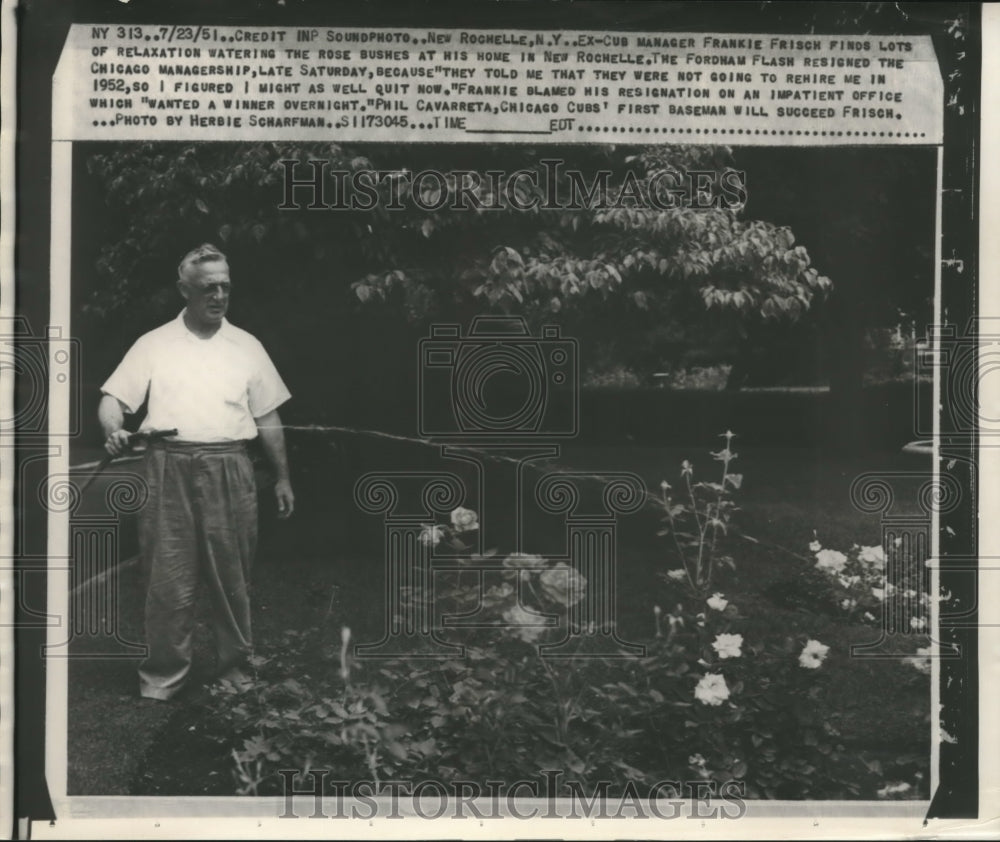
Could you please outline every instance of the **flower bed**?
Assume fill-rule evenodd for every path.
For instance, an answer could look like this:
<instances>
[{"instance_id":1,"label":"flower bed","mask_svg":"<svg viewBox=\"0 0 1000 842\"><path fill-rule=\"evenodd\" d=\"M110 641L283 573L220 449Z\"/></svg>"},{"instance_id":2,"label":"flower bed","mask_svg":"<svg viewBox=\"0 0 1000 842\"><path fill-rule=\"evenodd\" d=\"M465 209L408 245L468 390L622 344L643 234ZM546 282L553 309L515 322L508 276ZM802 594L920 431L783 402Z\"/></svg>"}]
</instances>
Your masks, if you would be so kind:
<instances>
[{"instance_id":1,"label":"flower bed","mask_svg":"<svg viewBox=\"0 0 1000 842\"><path fill-rule=\"evenodd\" d=\"M575 566L530 554L508 554L479 591L475 557L466 556L465 534L478 527L474 511L457 509L448 523L426 524L420 539L456 561L436 582L434 617L480 611L481 627L442 630L442 637L465 647L462 656L427 660L417 646L411 655L383 660L354 660L351 631L320 626L290 630L283 640L264 641L254 658L255 682L218 688L205 718L210 736L228 756L234 791L250 795L282 791L278 769L329 769L331 780L368 780L375 787L388 780L489 781L529 778L556 769L588 791L606 783L614 793L664 780L737 783L749 798L907 798L927 796L929 751L928 641L918 633L899 637L908 658L875 661L850 657L850 645L873 639L881 600L888 593L882 548L858 545L846 553L823 547L818 539L789 571L799 604L755 585L751 565L762 549L740 529L735 497L743 486L727 432L724 448L712 455L719 464L719 480L699 480L690 461L658 490L664 520L655 552L663 559L661 573L645 586L657 594L641 657L623 657L612 637L586 633L569 638L569 647L602 641L607 650L595 658L554 657L544 647L564 642L571 612L593 586ZM870 713L889 705L894 727ZM430 595L414 588L407 598L425 604ZM921 582L894 584L927 594ZM930 597L914 600L922 619Z\"/></svg>"}]
</instances>

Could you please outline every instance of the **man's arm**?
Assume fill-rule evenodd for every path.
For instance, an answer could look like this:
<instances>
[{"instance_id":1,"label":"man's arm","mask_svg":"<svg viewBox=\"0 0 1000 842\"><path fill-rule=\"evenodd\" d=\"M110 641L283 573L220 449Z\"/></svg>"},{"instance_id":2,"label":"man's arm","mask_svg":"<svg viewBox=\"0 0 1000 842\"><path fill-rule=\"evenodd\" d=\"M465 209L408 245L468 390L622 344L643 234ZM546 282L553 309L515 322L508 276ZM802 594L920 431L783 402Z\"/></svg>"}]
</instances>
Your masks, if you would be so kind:
<instances>
[{"instance_id":1,"label":"man's arm","mask_svg":"<svg viewBox=\"0 0 1000 842\"><path fill-rule=\"evenodd\" d=\"M294 507L294 496L290 482L283 427L278 411L273 410L255 420L264 450L277 476L275 491L278 507L279 518L286 519L292 514Z\"/></svg>"},{"instance_id":2,"label":"man's arm","mask_svg":"<svg viewBox=\"0 0 1000 842\"><path fill-rule=\"evenodd\" d=\"M123 429L124 419L124 405L116 398L111 395L103 394L98 409L98 417L105 435L105 448L108 453L116 457L127 451L129 443L129 433Z\"/></svg>"}]
</instances>

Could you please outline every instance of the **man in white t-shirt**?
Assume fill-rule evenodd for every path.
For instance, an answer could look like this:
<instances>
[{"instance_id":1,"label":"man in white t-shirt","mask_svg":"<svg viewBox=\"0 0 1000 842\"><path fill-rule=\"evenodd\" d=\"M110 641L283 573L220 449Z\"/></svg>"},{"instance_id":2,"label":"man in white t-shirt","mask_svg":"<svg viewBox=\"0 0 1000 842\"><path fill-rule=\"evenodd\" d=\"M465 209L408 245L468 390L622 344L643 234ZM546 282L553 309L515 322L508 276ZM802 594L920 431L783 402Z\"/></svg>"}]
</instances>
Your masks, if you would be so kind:
<instances>
[{"instance_id":1,"label":"man in white t-shirt","mask_svg":"<svg viewBox=\"0 0 1000 842\"><path fill-rule=\"evenodd\" d=\"M226 257L213 246L205 244L187 254L178 267L178 288L187 305L176 319L140 337L104 385L99 410L107 451L116 457L127 450L129 434L123 429L124 413L135 413L147 401L147 414L139 430L178 430L173 438L149 443L144 468L149 497L140 514L140 547L149 578L145 609L147 656L139 668L141 696L167 700L183 687L191 667L195 596L199 578L207 584L220 675L238 681L251 647L249 576L257 541L257 500L253 469L245 444L258 436L277 477L275 488L279 517L288 518L294 507L281 421L277 409L291 396L259 340L225 320L231 285Z\"/></svg>"}]
</instances>

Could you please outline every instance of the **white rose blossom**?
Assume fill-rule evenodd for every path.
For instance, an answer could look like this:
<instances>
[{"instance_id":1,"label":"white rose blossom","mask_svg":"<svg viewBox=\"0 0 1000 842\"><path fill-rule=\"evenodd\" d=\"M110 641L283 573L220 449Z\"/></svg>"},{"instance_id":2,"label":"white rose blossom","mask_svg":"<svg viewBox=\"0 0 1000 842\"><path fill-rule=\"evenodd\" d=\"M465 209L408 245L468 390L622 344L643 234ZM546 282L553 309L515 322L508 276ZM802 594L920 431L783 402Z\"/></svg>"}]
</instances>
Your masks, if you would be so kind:
<instances>
[{"instance_id":1,"label":"white rose blossom","mask_svg":"<svg viewBox=\"0 0 1000 842\"><path fill-rule=\"evenodd\" d=\"M830 571L834 573L840 573L846 565L847 561L846 555L838 551L829 549L823 549L816 553L817 560L816 565L817 568Z\"/></svg>"},{"instance_id":2,"label":"white rose blossom","mask_svg":"<svg viewBox=\"0 0 1000 842\"><path fill-rule=\"evenodd\" d=\"M570 567L562 561L552 567L545 569L539 576L540 587L544 595L553 601L566 606L574 605L582 600L585 595L587 580L576 568Z\"/></svg>"},{"instance_id":3,"label":"white rose blossom","mask_svg":"<svg viewBox=\"0 0 1000 842\"><path fill-rule=\"evenodd\" d=\"M441 541L443 537L443 527L436 525L424 525L421 530L418 537L419 542L426 546L437 546Z\"/></svg>"},{"instance_id":4,"label":"white rose blossom","mask_svg":"<svg viewBox=\"0 0 1000 842\"><path fill-rule=\"evenodd\" d=\"M706 602L709 607L720 612L725 610L729 603L724 597L722 593L716 592L713 596L707 599Z\"/></svg>"},{"instance_id":5,"label":"white rose blossom","mask_svg":"<svg viewBox=\"0 0 1000 842\"><path fill-rule=\"evenodd\" d=\"M669 579L677 581L683 580L687 578L687 574L684 568L679 568L668 571L666 575Z\"/></svg>"},{"instance_id":6,"label":"white rose blossom","mask_svg":"<svg viewBox=\"0 0 1000 842\"><path fill-rule=\"evenodd\" d=\"M819 552L822 548L821 543L817 540L812 540L809 545L809 550L814 553Z\"/></svg>"},{"instance_id":7,"label":"white rose blossom","mask_svg":"<svg viewBox=\"0 0 1000 842\"><path fill-rule=\"evenodd\" d=\"M859 558L866 563L881 566L885 563L885 555L882 546L862 546L859 553Z\"/></svg>"},{"instance_id":8,"label":"white rose blossom","mask_svg":"<svg viewBox=\"0 0 1000 842\"><path fill-rule=\"evenodd\" d=\"M709 673L701 678L694 691L695 698L707 705L718 706L729 698L730 692L723 675Z\"/></svg>"},{"instance_id":9,"label":"white rose blossom","mask_svg":"<svg viewBox=\"0 0 1000 842\"><path fill-rule=\"evenodd\" d=\"M735 658L742 657L741 647L743 642L743 638L741 634L732 634L724 633L716 636L715 640L712 644L720 659Z\"/></svg>"},{"instance_id":10,"label":"white rose blossom","mask_svg":"<svg viewBox=\"0 0 1000 842\"><path fill-rule=\"evenodd\" d=\"M871 592L874 597L883 602L887 596L891 596L895 590L895 586L890 582L885 582L885 588L872 588Z\"/></svg>"},{"instance_id":11,"label":"white rose blossom","mask_svg":"<svg viewBox=\"0 0 1000 842\"><path fill-rule=\"evenodd\" d=\"M451 523L453 528L456 533L462 533L479 529L478 520L478 516L476 512L470 509L462 507L458 507L451 512L450 517Z\"/></svg>"},{"instance_id":12,"label":"white rose blossom","mask_svg":"<svg viewBox=\"0 0 1000 842\"><path fill-rule=\"evenodd\" d=\"M537 624L543 623L542 618L528 611L519 604L506 610L503 614L503 618L507 625L506 631L529 643L534 642L545 630Z\"/></svg>"},{"instance_id":13,"label":"white rose blossom","mask_svg":"<svg viewBox=\"0 0 1000 842\"><path fill-rule=\"evenodd\" d=\"M514 593L514 588L509 582L503 582L490 588L485 594L493 600L502 600Z\"/></svg>"},{"instance_id":14,"label":"white rose blossom","mask_svg":"<svg viewBox=\"0 0 1000 842\"><path fill-rule=\"evenodd\" d=\"M801 667L811 669L815 669L819 668L827 656L829 650L829 646L811 638L807 642L800 655L798 660Z\"/></svg>"}]
</instances>

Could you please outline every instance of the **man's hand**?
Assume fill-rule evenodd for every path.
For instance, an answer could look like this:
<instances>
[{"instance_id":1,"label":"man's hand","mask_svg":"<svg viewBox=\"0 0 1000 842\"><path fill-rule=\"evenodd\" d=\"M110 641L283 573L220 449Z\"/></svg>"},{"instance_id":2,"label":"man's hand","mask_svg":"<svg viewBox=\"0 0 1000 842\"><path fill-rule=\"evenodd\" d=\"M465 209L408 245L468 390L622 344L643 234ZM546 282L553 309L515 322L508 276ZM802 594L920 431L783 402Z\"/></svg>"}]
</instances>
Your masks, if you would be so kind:
<instances>
[{"instance_id":1,"label":"man's hand","mask_svg":"<svg viewBox=\"0 0 1000 842\"><path fill-rule=\"evenodd\" d=\"M279 479L275 485L275 492L278 508L278 518L284 520L291 516L294 509L294 496L290 482L286 479Z\"/></svg>"},{"instance_id":2,"label":"man's hand","mask_svg":"<svg viewBox=\"0 0 1000 842\"><path fill-rule=\"evenodd\" d=\"M111 456L116 457L120 456L129 450L130 434L127 430L120 429L109 434L106 439L104 445L105 449Z\"/></svg>"},{"instance_id":3,"label":"man's hand","mask_svg":"<svg viewBox=\"0 0 1000 842\"><path fill-rule=\"evenodd\" d=\"M294 508L294 496L289 479L289 473L286 454L283 426L277 410L255 419L263 448L277 476L275 487L279 518L283 520L289 518Z\"/></svg>"},{"instance_id":4,"label":"man's hand","mask_svg":"<svg viewBox=\"0 0 1000 842\"><path fill-rule=\"evenodd\" d=\"M98 417L106 437L104 446L109 455L113 457L118 457L128 450L130 434L123 429L124 419L124 404L111 395L103 394L98 409Z\"/></svg>"}]
</instances>

